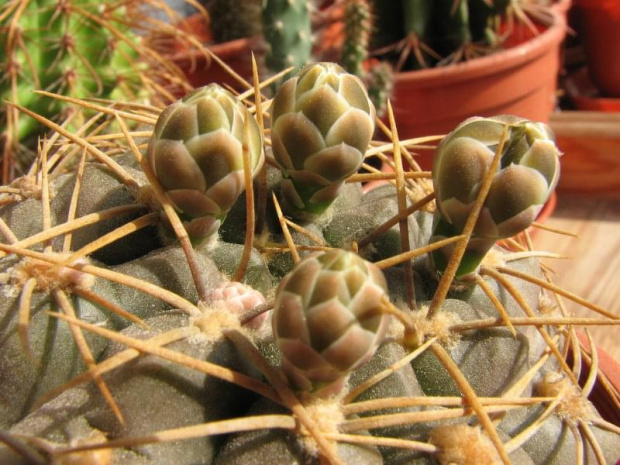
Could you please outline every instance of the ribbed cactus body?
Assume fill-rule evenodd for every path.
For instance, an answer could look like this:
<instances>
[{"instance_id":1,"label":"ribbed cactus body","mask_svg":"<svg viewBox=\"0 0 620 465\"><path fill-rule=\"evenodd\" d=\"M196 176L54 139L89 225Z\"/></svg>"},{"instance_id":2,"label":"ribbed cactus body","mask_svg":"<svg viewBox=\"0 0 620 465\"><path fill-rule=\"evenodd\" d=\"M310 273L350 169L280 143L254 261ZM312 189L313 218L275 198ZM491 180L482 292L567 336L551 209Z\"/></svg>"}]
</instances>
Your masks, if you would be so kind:
<instances>
[{"instance_id":1,"label":"ribbed cactus body","mask_svg":"<svg viewBox=\"0 0 620 465\"><path fill-rule=\"evenodd\" d=\"M371 8L368 0L348 0L344 5L345 29L345 40L343 45L342 58L342 63L344 68L351 73L361 77L363 74L363 62L368 58L368 51L372 29Z\"/></svg>"},{"instance_id":2,"label":"ribbed cactus body","mask_svg":"<svg viewBox=\"0 0 620 465\"><path fill-rule=\"evenodd\" d=\"M269 69L276 72L291 66L299 67L307 64L310 60L312 45L312 34L310 16L310 6L308 0L264 0L262 20L263 24L263 33L269 47L266 56L266 62Z\"/></svg>"},{"instance_id":3,"label":"ribbed cactus body","mask_svg":"<svg viewBox=\"0 0 620 465\"><path fill-rule=\"evenodd\" d=\"M148 149L133 131L138 148L146 152L144 165L121 137L84 137L111 157L86 164L83 171L54 164L46 177L24 179L0 193L0 428L0 463L247 464L298 463L395 464L478 463L549 463L614 462L620 453L617 429L597 416L586 392L598 373L594 370L583 391L576 380L580 368L562 356L574 349L570 328L583 320L565 316L552 302L554 292L535 254L509 251L498 244L471 283L443 287L427 247L440 233L461 234L485 179L492 181L472 242L492 243L526 226L557 181L558 154L547 126L512 117L472 118L459 126L438 146L434 196L427 194L430 184L408 178L406 199L391 182L367 192L350 177L334 203L331 218L298 224L275 212L276 202L255 206L265 221L259 236L244 235L248 211L237 181L247 158L254 173L262 161L260 129L255 135L245 104L215 86L198 91L163 112ZM282 86L265 126L275 156L266 167L266 183L255 182L257 198L273 198L305 179L321 179L313 195L332 189L322 179L343 181L347 159L331 159L329 140L357 161L372 144L359 134L370 133L371 108L357 78L325 64L309 68ZM164 244L154 231L164 220L142 167L150 167L183 221L219 222L231 202L235 204L215 245L192 250L182 234L173 244ZM58 146L58 155L73 157L81 148L66 142ZM405 218L398 215L424 196L426 203ZM501 147L499 169L488 178L490 162ZM111 242L95 252L81 248ZM126 109L144 117L143 107Z\"/></svg>"},{"instance_id":4,"label":"ribbed cactus body","mask_svg":"<svg viewBox=\"0 0 620 465\"><path fill-rule=\"evenodd\" d=\"M126 7L111 1L95 4L87 0L74 0L67 2L56 0L22 1L11 2L0 16L0 49L4 52L0 69L0 99L18 103L43 116L56 118L67 107L67 103L38 96L32 91L39 89L79 98L90 97L136 99L145 93L139 76L146 68L144 63L137 63L138 52L134 49L139 40L126 23L127 19ZM27 116L9 117L11 110L2 104L2 120L8 117L9 145L17 156L17 147L19 143L41 131L40 125Z\"/></svg>"}]
</instances>

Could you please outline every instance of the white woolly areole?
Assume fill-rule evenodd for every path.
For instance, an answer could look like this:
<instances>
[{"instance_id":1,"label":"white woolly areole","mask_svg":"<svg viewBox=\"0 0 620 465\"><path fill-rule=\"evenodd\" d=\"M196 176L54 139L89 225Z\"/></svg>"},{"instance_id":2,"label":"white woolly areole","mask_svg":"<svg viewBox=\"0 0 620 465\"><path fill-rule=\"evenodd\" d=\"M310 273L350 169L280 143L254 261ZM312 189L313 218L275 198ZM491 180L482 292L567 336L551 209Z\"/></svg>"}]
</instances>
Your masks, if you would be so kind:
<instances>
[{"instance_id":1,"label":"white woolly areole","mask_svg":"<svg viewBox=\"0 0 620 465\"><path fill-rule=\"evenodd\" d=\"M320 398L307 394L301 394L302 398L301 400L314 425L324 434L336 434L340 433L340 425L344 422L345 417L342 411L341 395L338 395L326 398ZM317 456L319 451L318 445L314 439L302 424L300 433L297 437L305 451L313 456Z\"/></svg>"},{"instance_id":2,"label":"white woolly areole","mask_svg":"<svg viewBox=\"0 0 620 465\"><path fill-rule=\"evenodd\" d=\"M535 385L535 389L537 394L544 397L555 397L562 396L555 411L559 418L573 425L578 425L580 421L588 422L596 416L594 407L583 393L578 385L577 386L568 378L559 373L552 372L548 372L540 382Z\"/></svg>"}]
</instances>

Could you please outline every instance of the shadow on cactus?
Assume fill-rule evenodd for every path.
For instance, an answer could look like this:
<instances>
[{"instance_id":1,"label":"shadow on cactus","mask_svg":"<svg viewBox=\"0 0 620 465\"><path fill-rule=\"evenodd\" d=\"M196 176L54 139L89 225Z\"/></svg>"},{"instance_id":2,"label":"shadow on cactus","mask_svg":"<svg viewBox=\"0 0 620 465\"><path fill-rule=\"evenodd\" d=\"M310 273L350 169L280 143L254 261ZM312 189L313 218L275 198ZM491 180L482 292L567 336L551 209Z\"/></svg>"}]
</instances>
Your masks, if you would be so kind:
<instances>
[{"instance_id":1,"label":"shadow on cactus","mask_svg":"<svg viewBox=\"0 0 620 465\"><path fill-rule=\"evenodd\" d=\"M5 463L288 463L611 463L619 456L618 426L601 418L587 398L595 383L604 383L616 404L619 397L598 369L597 351L587 352L575 335L576 327L618 323L618 317L554 285L539 258L559 258L552 253L530 250L527 230L490 246L486 256L464 280L457 273L475 235L494 242L517 230L489 235L478 218L490 217L497 229L537 207L557 178L557 154L543 125L505 117L467 121L438 145L436 172L404 171L401 164L430 139L398 141L396 127L379 126L391 142L368 141L352 155L357 167L359 154L393 163L396 172L343 173L342 186L329 211L300 220L282 214L288 174L280 171L274 122L286 114L305 122L296 127L325 138L350 107L362 97L331 81L348 80L340 72L326 80L326 90L303 78L331 67L317 63L293 78L292 90L306 83L317 105L335 105L336 112L307 102L284 112L261 94L257 76L254 88L237 97L215 86L201 89L163 111L142 105L81 101L80 107L115 120L119 129L100 137L100 121L76 131L56 132L42 144L30 176L1 189L0 246L4 298L0 307L0 462ZM512 169L524 172L537 192L524 199L493 201L493 187ZM451 180L450 146L472 147L482 169L469 185ZM562 302L568 297L593 310L591 319L567 316ZM583 387L577 382L584 359L594 368ZM437 239L439 213L452 231ZM209 236L204 244L191 243L198 229ZM438 252L448 264L438 272L433 265ZM364 190L362 182L384 180L383 186ZM510 202L510 214L500 215L502 202ZM312 155L291 164L299 171ZM575 356L572 366L565 359L569 349ZM314 114L330 116L314 125ZM193 228L193 221L204 222L206 228Z\"/></svg>"}]
</instances>

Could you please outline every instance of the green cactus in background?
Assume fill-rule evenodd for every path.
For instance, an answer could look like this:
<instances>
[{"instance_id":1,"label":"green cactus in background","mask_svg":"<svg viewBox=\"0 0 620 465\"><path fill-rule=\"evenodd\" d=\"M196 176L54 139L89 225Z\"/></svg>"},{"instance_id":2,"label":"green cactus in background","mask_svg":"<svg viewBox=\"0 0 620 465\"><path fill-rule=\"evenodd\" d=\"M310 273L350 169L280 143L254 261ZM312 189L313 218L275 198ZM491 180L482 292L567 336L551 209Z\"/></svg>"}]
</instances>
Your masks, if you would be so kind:
<instances>
[{"instance_id":1,"label":"green cactus in background","mask_svg":"<svg viewBox=\"0 0 620 465\"><path fill-rule=\"evenodd\" d=\"M559 176L559 158L561 154L555 144L551 130L547 125L509 116L499 116L492 118L476 117L466 120L445 137L436 149L433 168L433 180L438 208L434 228L434 238L438 240L457 235L462 233L489 171L497 166L479 217L473 229L472 238L456 276L463 276L475 271L488 251L497 241L517 234L530 226L556 186ZM432 254L434 265L440 272L444 270L453 248L447 246ZM496 151L500 151L498 163L494 165L493 160Z\"/></svg>"},{"instance_id":2,"label":"green cactus in background","mask_svg":"<svg viewBox=\"0 0 620 465\"><path fill-rule=\"evenodd\" d=\"M253 177L260 169L264 160L261 135L257 122L242 103L228 91L214 83L191 92L178 102L167 107L160 115L148 147L147 156L154 173L169 199L179 212L191 239L199 244L213 237L228 212L244 189L244 151L248 152L249 168Z\"/></svg>"},{"instance_id":3,"label":"green cactus in background","mask_svg":"<svg viewBox=\"0 0 620 465\"><path fill-rule=\"evenodd\" d=\"M261 16L261 6L262 0L213 0L207 4L209 15L211 19L210 26L214 41L218 43L244 38L262 33Z\"/></svg>"},{"instance_id":4,"label":"green cactus in background","mask_svg":"<svg viewBox=\"0 0 620 465\"><path fill-rule=\"evenodd\" d=\"M310 6L307 0L264 0L262 17L263 33L268 46L265 60L268 68L275 73L289 67L300 67L306 65L310 60L312 48L312 36Z\"/></svg>"},{"instance_id":5,"label":"green cactus in background","mask_svg":"<svg viewBox=\"0 0 620 465\"><path fill-rule=\"evenodd\" d=\"M171 27L159 23L151 24L145 15L141 1L117 2L108 0L94 3L88 0L7 0L0 7L0 98L0 145L2 149L3 181L7 183L29 166L33 157L27 157L28 150L34 151L37 138L44 129L41 124L6 104L6 101L21 105L40 115L60 122L65 120L71 107L65 102L35 94L34 90L42 90L76 98L93 98L140 101L151 98L153 103L171 102L173 97L164 87L174 80L181 82L182 73L150 47L143 38L155 26L159 33L175 34ZM164 9L162 5L152 0L153 8ZM74 127L79 127L80 121L73 121Z\"/></svg>"},{"instance_id":6,"label":"green cactus in background","mask_svg":"<svg viewBox=\"0 0 620 465\"><path fill-rule=\"evenodd\" d=\"M387 59L395 63L397 70L407 70L459 62L490 52L501 46L502 39L498 33L500 18L512 9L523 15L518 2L506 0L402 0L395 2L384 2L377 0L372 4L375 15L375 35L373 50L374 54L382 54ZM394 18L402 18L402 24L394 24Z\"/></svg>"},{"instance_id":7,"label":"green cactus in background","mask_svg":"<svg viewBox=\"0 0 620 465\"><path fill-rule=\"evenodd\" d=\"M336 198L346 178L357 171L363 162L365 151L374 131L375 109L362 82L356 77L345 72L340 66L330 63L320 63L306 66L295 76L284 83L274 98L271 113L273 154L284 176L282 191L289 210L296 216L317 216L323 214Z\"/></svg>"},{"instance_id":8,"label":"green cactus in background","mask_svg":"<svg viewBox=\"0 0 620 465\"><path fill-rule=\"evenodd\" d=\"M284 369L293 386L302 391L309 391L320 397L332 396L343 390L348 374L370 359L381 343L389 324L389 316L384 312L382 299L388 290L383 273L371 263L364 261L355 253L337 250L332 252L318 252L305 257L280 283L276 293L273 318L273 332L276 343L282 353Z\"/></svg>"},{"instance_id":9,"label":"green cactus in background","mask_svg":"<svg viewBox=\"0 0 620 465\"><path fill-rule=\"evenodd\" d=\"M404 173L351 173L331 206L333 215L297 222L274 207L294 175L280 172L276 155L265 162L266 179L253 181L245 169L243 191L224 220L213 247L189 247L183 224L199 205L229 205L209 189L212 175L224 178L225 193L240 194L228 177L240 146L246 167L259 167L261 155L254 144L286 145L292 157L308 145L303 137L317 132L324 141L339 131L337 116L357 121L346 134L358 138L372 121L365 92L359 92L358 79L324 63L306 69L280 88L286 99L266 103L250 91L238 100L216 86L202 88L166 110L128 105L81 103L86 110L117 117L119 132L99 136L108 123L104 118L82 133L63 130L66 139L45 139L31 175L0 189L0 463L196 464L372 464L502 463L533 464L614 463L620 455L619 427L600 417L588 398L600 375L593 339L588 350L575 335L576 326L619 323L618 317L557 287L535 252L511 239L509 250L501 242L493 246L494 260L485 261L472 278L476 285L455 284L456 267L449 266L438 276L428 253L456 243L468 244L470 229L490 241L523 227L557 178L559 156L546 126L512 117L476 118L465 121L441 145L435 193L427 181ZM429 139L402 141L367 141L354 157L416 150ZM559 297L573 300L597 313L596 318L566 316ZM441 220L463 233L437 243L436 209ZM253 140L250 115L262 108L266 119ZM340 169L341 157L327 157L324 163L307 163L327 171ZM252 215L263 206L264 228L254 236ZM385 185L364 192L362 181L387 177ZM593 366L582 388L578 381L586 357ZM164 243L155 231L169 222L174 227ZM471 206L471 197L492 200L480 211ZM273 199L273 203L252 205L252 194ZM277 131L276 126L291 127L298 120L303 132ZM518 191L503 182L526 180ZM143 123L139 129L129 129L131 120ZM491 157L500 169L487 169ZM463 180L452 171L460 164Z\"/></svg>"},{"instance_id":10,"label":"green cactus in background","mask_svg":"<svg viewBox=\"0 0 620 465\"><path fill-rule=\"evenodd\" d=\"M349 0L344 3L345 38L342 53L342 64L345 69L356 76L362 77L363 73L363 63L368 57L368 52L372 30L372 22L370 5L367 0Z\"/></svg>"}]
</instances>

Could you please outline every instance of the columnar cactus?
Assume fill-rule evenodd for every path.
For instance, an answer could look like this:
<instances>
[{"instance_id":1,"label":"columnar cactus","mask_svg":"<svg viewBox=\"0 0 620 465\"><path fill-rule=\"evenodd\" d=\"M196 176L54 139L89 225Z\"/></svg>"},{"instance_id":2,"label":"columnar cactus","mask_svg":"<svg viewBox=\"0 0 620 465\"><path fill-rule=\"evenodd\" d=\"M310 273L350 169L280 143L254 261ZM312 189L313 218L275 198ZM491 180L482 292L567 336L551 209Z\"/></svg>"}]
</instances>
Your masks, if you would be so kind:
<instances>
[{"instance_id":1,"label":"columnar cactus","mask_svg":"<svg viewBox=\"0 0 620 465\"><path fill-rule=\"evenodd\" d=\"M241 102L226 90L214 83L192 92L176 103L166 108L159 117L147 150L148 160L167 197L178 210L190 237L198 243L204 242L213 236L228 212L244 189L244 150L248 150L253 175L258 172L263 162L262 138L257 122Z\"/></svg>"},{"instance_id":2,"label":"columnar cactus","mask_svg":"<svg viewBox=\"0 0 620 465\"><path fill-rule=\"evenodd\" d=\"M312 48L312 37L310 7L308 0L264 0L262 20L263 26L263 34L269 46L266 56L266 62L269 69L276 72L291 66L300 67L309 62Z\"/></svg>"},{"instance_id":3,"label":"columnar cactus","mask_svg":"<svg viewBox=\"0 0 620 465\"><path fill-rule=\"evenodd\" d=\"M433 181L436 193L437 211L434 228L435 240L457 235L462 232L490 168L496 150L502 150L500 162L474 229L468 251L458 271L458 276L465 275L475 270L488 251L499 239L511 237L530 226L556 186L559 176L559 158L561 154L556 146L550 129L547 125L509 116L499 116L491 118L474 117L465 121L443 139L436 149L433 168ZM445 247L432 254L435 267L442 272L451 256L452 247ZM505 130L507 134L505 141L500 145Z\"/></svg>"},{"instance_id":4,"label":"columnar cactus","mask_svg":"<svg viewBox=\"0 0 620 465\"><path fill-rule=\"evenodd\" d=\"M356 77L347 73L339 66L332 63L317 63L304 68L294 77L284 83L274 98L271 111L273 152L284 178L282 190L289 211L297 217L311 217L321 215L335 200L346 178L358 170L363 161L365 152L374 132L375 109L362 82Z\"/></svg>"},{"instance_id":5,"label":"columnar cactus","mask_svg":"<svg viewBox=\"0 0 620 465\"><path fill-rule=\"evenodd\" d=\"M383 310L387 284L381 271L371 263L364 260L354 253L341 250L335 250L330 252L317 252L306 257L280 282L274 306L273 331L275 341L282 352L284 369L290 381L299 390L312 392L318 396L327 396L340 392L351 371L370 359L382 341L388 326L390 318Z\"/></svg>"},{"instance_id":6,"label":"columnar cactus","mask_svg":"<svg viewBox=\"0 0 620 465\"><path fill-rule=\"evenodd\" d=\"M361 77L363 74L363 63L368 57L368 53L370 38L372 31L371 8L368 0L349 0L344 3L345 29L345 41L343 45L342 58L343 67L351 73Z\"/></svg>"}]
</instances>

